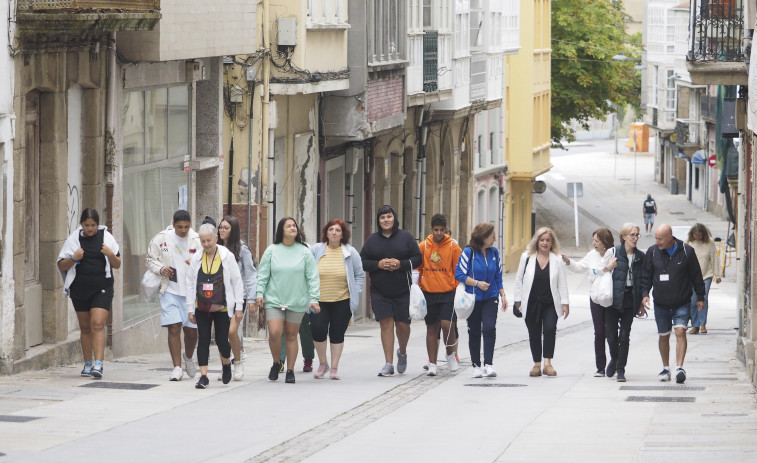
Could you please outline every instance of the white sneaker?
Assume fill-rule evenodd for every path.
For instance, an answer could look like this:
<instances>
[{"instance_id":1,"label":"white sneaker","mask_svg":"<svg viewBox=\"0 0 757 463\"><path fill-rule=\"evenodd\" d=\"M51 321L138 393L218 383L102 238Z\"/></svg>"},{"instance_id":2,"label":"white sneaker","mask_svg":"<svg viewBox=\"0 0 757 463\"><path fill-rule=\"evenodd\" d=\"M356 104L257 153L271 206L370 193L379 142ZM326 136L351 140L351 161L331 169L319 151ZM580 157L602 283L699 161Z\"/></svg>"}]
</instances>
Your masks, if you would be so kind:
<instances>
[{"instance_id":1,"label":"white sneaker","mask_svg":"<svg viewBox=\"0 0 757 463\"><path fill-rule=\"evenodd\" d=\"M437 365L433 363L429 363L428 366L427 376L437 376Z\"/></svg>"},{"instance_id":2,"label":"white sneaker","mask_svg":"<svg viewBox=\"0 0 757 463\"><path fill-rule=\"evenodd\" d=\"M181 367L179 366L175 366L172 371L169 377L170 381L181 381L183 376L183 371Z\"/></svg>"},{"instance_id":3,"label":"white sneaker","mask_svg":"<svg viewBox=\"0 0 757 463\"><path fill-rule=\"evenodd\" d=\"M472 375L470 375L474 378L481 378L482 376L482 372L480 367L474 366L472 371Z\"/></svg>"},{"instance_id":4,"label":"white sneaker","mask_svg":"<svg viewBox=\"0 0 757 463\"><path fill-rule=\"evenodd\" d=\"M496 371L495 371L491 365L485 365L483 371L483 376L486 377L496 377L497 375Z\"/></svg>"},{"instance_id":5,"label":"white sneaker","mask_svg":"<svg viewBox=\"0 0 757 463\"><path fill-rule=\"evenodd\" d=\"M244 375L244 371L243 362L241 360L234 363L233 366L234 371L233 372L233 378L235 381L239 381L243 379Z\"/></svg>"},{"instance_id":6,"label":"white sneaker","mask_svg":"<svg viewBox=\"0 0 757 463\"><path fill-rule=\"evenodd\" d=\"M459 364L456 359L454 352L453 354L447 355L446 357L449 370L454 372L458 370L459 368Z\"/></svg>"},{"instance_id":7,"label":"white sneaker","mask_svg":"<svg viewBox=\"0 0 757 463\"><path fill-rule=\"evenodd\" d=\"M247 359L247 355L245 349L243 349L242 348L240 358L241 356L241 361L246 361Z\"/></svg>"},{"instance_id":8,"label":"white sneaker","mask_svg":"<svg viewBox=\"0 0 757 463\"><path fill-rule=\"evenodd\" d=\"M428 369L430 362L427 360L423 366L423 370L428 370Z\"/></svg>"},{"instance_id":9,"label":"white sneaker","mask_svg":"<svg viewBox=\"0 0 757 463\"><path fill-rule=\"evenodd\" d=\"M194 378L197 372L197 367L194 361L193 357L187 357L185 353L182 353L182 358L184 362L184 366L187 373L188 377Z\"/></svg>"}]
</instances>

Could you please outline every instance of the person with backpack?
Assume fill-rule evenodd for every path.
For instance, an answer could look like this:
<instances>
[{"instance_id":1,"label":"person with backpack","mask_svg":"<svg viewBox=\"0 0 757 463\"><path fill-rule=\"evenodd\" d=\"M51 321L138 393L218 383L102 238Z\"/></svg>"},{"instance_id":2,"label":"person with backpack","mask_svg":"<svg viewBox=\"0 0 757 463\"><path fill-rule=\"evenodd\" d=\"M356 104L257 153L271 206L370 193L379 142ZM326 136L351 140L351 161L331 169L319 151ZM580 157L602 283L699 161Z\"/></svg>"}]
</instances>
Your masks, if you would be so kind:
<instances>
[{"instance_id":1,"label":"person with backpack","mask_svg":"<svg viewBox=\"0 0 757 463\"><path fill-rule=\"evenodd\" d=\"M649 234L650 230L654 230L654 220L657 213L657 208L656 201L652 198L651 194L648 194L646 199L643 203L643 210L645 229L645 233Z\"/></svg>"}]
</instances>

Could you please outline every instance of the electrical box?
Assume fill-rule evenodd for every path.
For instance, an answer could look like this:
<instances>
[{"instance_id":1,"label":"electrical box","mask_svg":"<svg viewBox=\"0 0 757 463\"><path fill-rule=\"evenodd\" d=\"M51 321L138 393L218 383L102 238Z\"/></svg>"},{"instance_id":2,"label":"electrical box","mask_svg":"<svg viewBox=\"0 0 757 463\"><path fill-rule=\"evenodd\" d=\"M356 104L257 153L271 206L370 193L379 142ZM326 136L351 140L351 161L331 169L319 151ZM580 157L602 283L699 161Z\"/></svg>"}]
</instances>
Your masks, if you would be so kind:
<instances>
[{"instance_id":1,"label":"electrical box","mask_svg":"<svg viewBox=\"0 0 757 463\"><path fill-rule=\"evenodd\" d=\"M277 22L278 30L278 40L277 42L278 46L296 46L297 38L297 18L278 18Z\"/></svg>"},{"instance_id":2,"label":"electrical box","mask_svg":"<svg viewBox=\"0 0 757 463\"><path fill-rule=\"evenodd\" d=\"M230 92L230 102L235 104L242 103L243 99L244 90L240 87L236 85L235 85L231 87Z\"/></svg>"},{"instance_id":3,"label":"electrical box","mask_svg":"<svg viewBox=\"0 0 757 463\"><path fill-rule=\"evenodd\" d=\"M246 68L246 80L249 82L255 81L255 80L257 73L257 69L252 66L250 66Z\"/></svg>"},{"instance_id":4,"label":"electrical box","mask_svg":"<svg viewBox=\"0 0 757 463\"><path fill-rule=\"evenodd\" d=\"M203 79L202 70L203 72L203 67L200 62L194 61L186 62L186 75L185 79L189 82L194 81L198 81Z\"/></svg>"}]
</instances>

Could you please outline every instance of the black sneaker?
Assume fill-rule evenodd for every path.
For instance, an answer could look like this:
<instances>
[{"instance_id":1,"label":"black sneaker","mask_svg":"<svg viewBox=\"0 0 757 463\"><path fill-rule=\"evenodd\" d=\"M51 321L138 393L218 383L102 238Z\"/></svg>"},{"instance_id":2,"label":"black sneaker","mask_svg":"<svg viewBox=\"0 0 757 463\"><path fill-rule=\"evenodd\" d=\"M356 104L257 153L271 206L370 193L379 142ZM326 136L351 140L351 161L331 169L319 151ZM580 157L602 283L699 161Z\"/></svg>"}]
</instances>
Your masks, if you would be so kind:
<instances>
[{"instance_id":1,"label":"black sneaker","mask_svg":"<svg viewBox=\"0 0 757 463\"><path fill-rule=\"evenodd\" d=\"M279 373L282 366L279 362L274 362L270 370L268 378L272 381L276 381L278 378Z\"/></svg>"},{"instance_id":2,"label":"black sneaker","mask_svg":"<svg viewBox=\"0 0 757 463\"><path fill-rule=\"evenodd\" d=\"M102 363L100 362L95 362L95 364L92 369L91 372L91 376L95 379L101 379L103 375L103 370L104 368Z\"/></svg>"},{"instance_id":3,"label":"black sneaker","mask_svg":"<svg viewBox=\"0 0 757 463\"><path fill-rule=\"evenodd\" d=\"M686 373L684 369L679 367L676 371L676 383L681 384L685 383L686 377Z\"/></svg>"},{"instance_id":4,"label":"black sneaker","mask_svg":"<svg viewBox=\"0 0 757 463\"><path fill-rule=\"evenodd\" d=\"M228 384L231 380L232 376L231 365L230 363L228 364L222 365L222 380L223 384Z\"/></svg>"},{"instance_id":5,"label":"black sneaker","mask_svg":"<svg viewBox=\"0 0 757 463\"><path fill-rule=\"evenodd\" d=\"M209 384L209 380L207 376L206 375L202 375L199 379L195 386L196 389L203 389L207 388Z\"/></svg>"},{"instance_id":6,"label":"black sneaker","mask_svg":"<svg viewBox=\"0 0 757 463\"><path fill-rule=\"evenodd\" d=\"M285 379L285 383L295 383L295 376L293 370L287 370L286 373Z\"/></svg>"},{"instance_id":7,"label":"black sneaker","mask_svg":"<svg viewBox=\"0 0 757 463\"><path fill-rule=\"evenodd\" d=\"M612 377L615 375L616 371L617 363L615 359L611 359L607 366L606 371L606 376L608 377Z\"/></svg>"},{"instance_id":8,"label":"black sneaker","mask_svg":"<svg viewBox=\"0 0 757 463\"><path fill-rule=\"evenodd\" d=\"M617 381L620 382L626 382L626 379L623 370L617 370Z\"/></svg>"}]
</instances>

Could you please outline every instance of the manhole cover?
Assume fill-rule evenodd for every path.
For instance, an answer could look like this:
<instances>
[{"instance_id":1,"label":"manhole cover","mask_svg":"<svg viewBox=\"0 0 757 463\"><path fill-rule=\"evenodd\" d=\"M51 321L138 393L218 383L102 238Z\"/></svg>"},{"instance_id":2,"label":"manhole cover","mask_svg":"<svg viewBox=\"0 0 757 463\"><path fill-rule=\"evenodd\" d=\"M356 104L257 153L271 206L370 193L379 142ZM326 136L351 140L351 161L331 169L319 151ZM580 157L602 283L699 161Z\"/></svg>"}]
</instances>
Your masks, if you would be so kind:
<instances>
[{"instance_id":1,"label":"manhole cover","mask_svg":"<svg viewBox=\"0 0 757 463\"><path fill-rule=\"evenodd\" d=\"M648 396L630 396L626 398L626 401L635 402L672 402L691 403L695 402L696 398L694 397L670 397Z\"/></svg>"},{"instance_id":2,"label":"manhole cover","mask_svg":"<svg viewBox=\"0 0 757 463\"><path fill-rule=\"evenodd\" d=\"M464 386L477 387L524 387L527 385L523 384L518 384L496 383L472 383L470 384L464 384Z\"/></svg>"},{"instance_id":3,"label":"manhole cover","mask_svg":"<svg viewBox=\"0 0 757 463\"><path fill-rule=\"evenodd\" d=\"M0 415L0 422L16 422L21 423L36 420L41 418L39 417L21 416L15 415Z\"/></svg>"},{"instance_id":4,"label":"manhole cover","mask_svg":"<svg viewBox=\"0 0 757 463\"><path fill-rule=\"evenodd\" d=\"M706 388L702 386L620 386L619 390L649 391L671 390L672 391L702 391Z\"/></svg>"},{"instance_id":5,"label":"manhole cover","mask_svg":"<svg viewBox=\"0 0 757 463\"><path fill-rule=\"evenodd\" d=\"M114 389L137 390L144 390L159 386L156 384L128 383L106 382L90 382L79 386L82 387L95 388Z\"/></svg>"}]
</instances>

